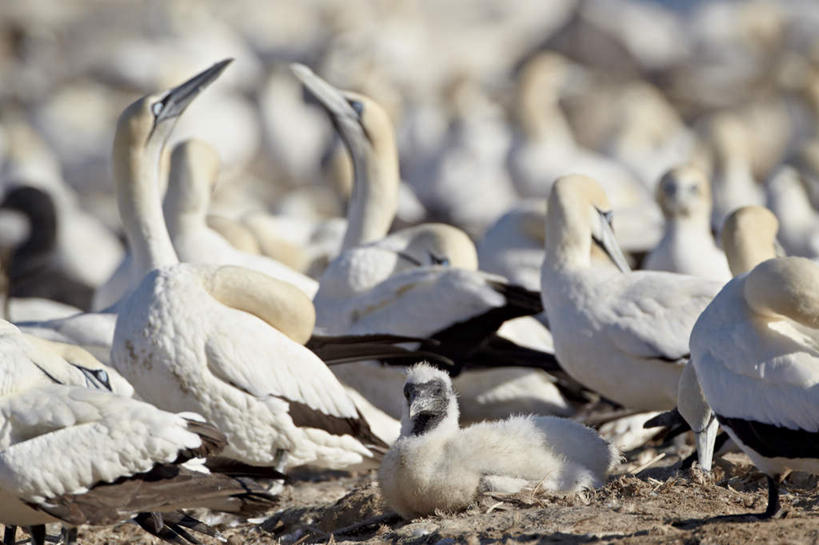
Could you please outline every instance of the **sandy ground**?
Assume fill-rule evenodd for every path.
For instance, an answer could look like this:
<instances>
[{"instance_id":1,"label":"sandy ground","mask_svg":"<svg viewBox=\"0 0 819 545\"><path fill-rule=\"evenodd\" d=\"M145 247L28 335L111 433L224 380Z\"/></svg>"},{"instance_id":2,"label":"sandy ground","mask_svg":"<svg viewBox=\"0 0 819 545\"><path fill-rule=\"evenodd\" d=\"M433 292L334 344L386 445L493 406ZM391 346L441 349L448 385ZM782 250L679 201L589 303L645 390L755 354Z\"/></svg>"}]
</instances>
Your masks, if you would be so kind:
<instances>
[{"instance_id":1,"label":"sandy ground","mask_svg":"<svg viewBox=\"0 0 819 545\"><path fill-rule=\"evenodd\" d=\"M620 466L605 487L583 495L564 497L528 491L512 496L485 495L464 513L439 515L405 522L390 516L379 495L374 473L358 475L329 473L301 476L282 493L280 507L262 522L219 528L230 544L371 543L427 544L542 543L626 543L630 544L689 543L727 544L748 543L819 543L819 501L816 477L793 473L784 483L782 501L789 514L783 519L763 522L739 522L720 520L718 516L763 511L766 504L766 480L741 453L730 453L717 462L711 476L696 470L680 472L676 449L686 454L688 446L670 450L659 461L657 452L649 448ZM130 523L109 529L81 529L79 544L160 543ZM215 544L219 541L204 536L203 543ZM651 467L640 469L653 460Z\"/></svg>"}]
</instances>

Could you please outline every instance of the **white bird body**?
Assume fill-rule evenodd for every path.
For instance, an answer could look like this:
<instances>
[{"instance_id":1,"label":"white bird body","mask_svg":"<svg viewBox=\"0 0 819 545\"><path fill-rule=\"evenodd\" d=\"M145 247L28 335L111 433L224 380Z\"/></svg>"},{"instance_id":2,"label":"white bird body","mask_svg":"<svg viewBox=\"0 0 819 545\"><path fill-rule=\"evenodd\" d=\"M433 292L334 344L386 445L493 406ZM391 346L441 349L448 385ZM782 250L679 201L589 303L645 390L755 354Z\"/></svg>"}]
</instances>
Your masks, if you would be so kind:
<instances>
[{"instance_id":1,"label":"white bird body","mask_svg":"<svg viewBox=\"0 0 819 545\"><path fill-rule=\"evenodd\" d=\"M75 191L65 182L60 172L60 163L32 127L22 120L4 121L7 138L4 161L4 180L14 182L24 181L47 191L53 198L60 224L57 234L57 245L54 256L55 263L72 277L91 286L101 285L112 272L123 256L123 249L115 234L95 217L84 210L78 203L79 198ZM86 259L87 255L95 255L95 260Z\"/></svg>"},{"instance_id":2,"label":"white bird body","mask_svg":"<svg viewBox=\"0 0 819 545\"><path fill-rule=\"evenodd\" d=\"M444 264L453 268L476 270L478 260L474 245L465 233L456 228L443 224L422 224L393 233L381 239L345 250L331 262L321 277L314 301L318 312L325 306L343 305L351 297L364 293L392 276L409 269Z\"/></svg>"},{"instance_id":3,"label":"white bird body","mask_svg":"<svg viewBox=\"0 0 819 545\"><path fill-rule=\"evenodd\" d=\"M117 486L129 487L129 477L152 470L158 464L180 464L186 460L218 451L224 443L224 437L193 413L171 414L146 403L126 397L134 391L114 370L101 365L76 347L56 344L23 334L12 324L0 321L0 352L4 365L0 378L0 520L3 524L27 526L58 522L71 525L116 523L142 510L174 510L179 507L202 505L196 478L190 478L188 491L183 497L171 489L164 494L160 488L151 493L146 482L142 495L127 491L116 497ZM208 483L209 498L217 503L226 496L243 491L227 491L228 482ZM193 461L184 466L207 479L208 470ZM175 478L173 474L165 474L157 482ZM96 487L101 485L102 496L98 497Z\"/></svg>"},{"instance_id":4,"label":"white bird body","mask_svg":"<svg viewBox=\"0 0 819 545\"><path fill-rule=\"evenodd\" d=\"M819 213L812 208L806 188L800 178L800 174L795 168L785 165L776 170L767 183L767 205L774 213L779 221L779 233L778 238L789 255L793 255L812 258L819 257Z\"/></svg>"},{"instance_id":5,"label":"white bird body","mask_svg":"<svg viewBox=\"0 0 819 545\"><path fill-rule=\"evenodd\" d=\"M128 106L119 119L113 149L120 210L133 254L141 269L150 271L132 293L119 304L111 356L113 365L132 383L141 397L162 407L188 406L205 415L228 437L227 454L252 465L287 467L312 463L336 468L371 459L373 454L361 441L380 443L324 363L302 345L312 333L315 317L310 300L295 286L262 273L238 267L179 263L164 221L156 180L162 149L175 119L202 88L215 79L229 61L223 61L163 95L148 95ZM170 113L164 114L165 103L170 103Z\"/></svg>"},{"instance_id":6,"label":"white bird body","mask_svg":"<svg viewBox=\"0 0 819 545\"><path fill-rule=\"evenodd\" d=\"M458 425L458 403L447 374L420 363L410 370L405 388L406 402L403 411L401 436L386 455L379 471L379 482L387 504L405 518L423 516L438 511L453 511L463 509L475 500L481 491L517 492L524 486L538 486L550 491L573 492L601 486L617 458L616 451L593 431L573 421L552 417L515 416L500 422L484 422L460 429Z\"/></svg>"},{"instance_id":7,"label":"white bird body","mask_svg":"<svg viewBox=\"0 0 819 545\"><path fill-rule=\"evenodd\" d=\"M314 299L318 328L325 334L387 333L426 337L504 304L502 299L480 290L494 291L487 282L488 276L476 272L478 261L476 249L468 236L459 229L443 224L422 224L386 235L394 218L400 185L397 152L392 124L383 108L365 96L336 90L302 65L293 70L330 114L352 157L354 181L342 251L329 265L321 276L319 290ZM464 405L494 416L505 416L522 404L514 396L525 397L540 409L565 406L565 401L544 372L527 369L507 369L473 376L469 370L460 377L470 386ZM382 368L373 362L356 362L333 369L341 380L364 395L371 403L395 417L400 414L400 405L391 394L403 381L403 374L395 369ZM524 339L538 350L544 343L551 348L548 332L536 319L522 317L517 324L504 324L504 334L513 340ZM522 385L528 375L532 378L528 392ZM471 199L491 199L492 192ZM508 385L502 390L493 391L499 382ZM491 374L497 382L485 381L486 374ZM503 203L495 199L493 206Z\"/></svg>"},{"instance_id":8,"label":"white bird body","mask_svg":"<svg viewBox=\"0 0 819 545\"><path fill-rule=\"evenodd\" d=\"M706 406L685 417L691 423L691 416L702 418L713 412L721 425L740 448L749 456L756 467L768 476L768 505L766 511L753 518L768 518L779 515L778 478L793 469L819 474L819 454L815 440L819 431L819 397L816 392L819 381L819 315L816 293L819 266L803 257L771 258L728 283L701 315L692 332L691 341L692 361ZM710 460L714 444L705 442L702 449L698 440L698 449L701 459ZM681 381L681 393L696 397L695 387L684 393Z\"/></svg>"},{"instance_id":9,"label":"white bird body","mask_svg":"<svg viewBox=\"0 0 819 545\"><path fill-rule=\"evenodd\" d=\"M44 321L37 321L17 322L16 324L22 331L45 339L79 346L87 350L103 363L110 364L110 351L113 338L116 320L116 313L114 308L106 312L97 312L81 313L62 318Z\"/></svg>"},{"instance_id":10,"label":"white bird body","mask_svg":"<svg viewBox=\"0 0 819 545\"><path fill-rule=\"evenodd\" d=\"M663 271L700 277L724 282L730 279L730 272L725 255L716 245L708 225L698 225L685 221L672 221L667 224L663 237L658 245L646 258L642 268L648 270Z\"/></svg>"},{"instance_id":11,"label":"white bird body","mask_svg":"<svg viewBox=\"0 0 819 545\"><path fill-rule=\"evenodd\" d=\"M678 379L688 352L688 337L697 317L722 284L694 277L652 271L620 272L590 266L592 239L598 241L615 259L617 247L603 213L610 206L599 185L589 178L571 176L559 179L550 197L547 215L546 252L542 274L542 296L555 346L555 353L563 368L582 384L627 407L648 410L667 409L675 405Z\"/></svg>"},{"instance_id":12,"label":"white bird body","mask_svg":"<svg viewBox=\"0 0 819 545\"><path fill-rule=\"evenodd\" d=\"M568 416L574 414L574 408L569 404L555 384L555 380L542 370L519 367L501 367L496 369L474 370L466 371L452 381L461 398L461 423L472 423L505 418L512 414L530 414Z\"/></svg>"},{"instance_id":13,"label":"white bird body","mask_svg":"<svg viewBox=\"0 0 819 545\"><path fill-rule=\"evenodd\" d=\"M67 511L65 505L54 500L64 496L85 494L94 486L148 471L160 462L173 463L183 451L200 449L203 445L203 439L187 426L196 415L179 415L167 413L143 402L78 387L48 385L30 389L0 398L0 417L4 422L0 438L0 520L5 524L28 526L60 521L42 511L58 513ZM126 518L132 513L124 512L120 518ZM38 508L34 510L26 504L32 504Z\"/></svg>"},{"instance_id":14,"label":"white bird body","mask_svg":"<svg viewBox=\"0 0 819 545\"><path fill-rule=\"evenodd\" d=\"M682 166L670 170L660 180L657 190L657 198L666 217L666 224L663 237L655 249L645 258L643 269L665 271L702 277L725 282L730 279L731 275L725 255L716 245L710 231L711 201L710 185L706 177L693 166Z\"/></svg>"},{"instance_id":15,"label":"white bird body","mask_svg":"<svg viewBox=\"0 0 819 545\"><path fill-rule=\"evenodd\" d=\"M506 277L512 283L534 290L540 289L540 271L544 255L544 241L546 202L540 199L527 199L508 211L487 229L477 246L480 270Z\"/></svg>"},{"instance_id":16,"label":"white bird body","mask_svg":"<svg viewBox=\"0 0 819 545\"><path fill-rule=\"evenodd\" d=\"M23 298L11 298L9 301L9 320L22 322L25 321L43 321L68 317L82 312L81 310L73 306L48 299L36 297L25 297Z\"/></svg>"},{"instance_id":17,"label":"white bird body","mask_svg":"<svg viewBox=\"0 0 819 545\"><path fill-rule=\"evenodd\" d=\"M505 282L503 278L480 272L435 265L406 270L387 278L367 291L333 305L317 306L317 327L322 333L332 335L353 334L388 333L422 337L429 336L451 325L505 304L504 296L490 286L490 281Z\"/></svg>"},{"instance_id":18,"label":"white bird body","mask_svg":"<svg viewBox=\"0 0 819 545\"><path fill-rule=\"evenodd\" d=\"M209 278L220 270L217 266L180 264L151 272L128 299L117 323L112 359L114 364L144 399L168 410L196 410L213 422L228 438L227 456L255 465L274 465L278 449L287 450L287 467L309 464L338 468L361 462L373 454L352 435L354 425L347 421L360 418L356 408L325 364L307 349L255 316L218 302L207 289ZM320 429L314 421L324 418L349 434L337 434ZM306 423L300 421L296 414L302 414Z\"/></svg>"},{"instance_id":19,"label":"white bird body","mask_svg":"<svg viewBox=\"0 0 819 545\"><path fill-rule=\"evenodd\" d=\"M719 289L722 284L670 273L641 271L625 274L614 273L605 275L589 271L575 272L570 276L544 276L543 296L554 340L556 356L567 371L582 384L627 407L649 410L667 409L675 405L678 380L684 358L688 355L688 335L698 315Z\"/></svg>"}]
</instances>

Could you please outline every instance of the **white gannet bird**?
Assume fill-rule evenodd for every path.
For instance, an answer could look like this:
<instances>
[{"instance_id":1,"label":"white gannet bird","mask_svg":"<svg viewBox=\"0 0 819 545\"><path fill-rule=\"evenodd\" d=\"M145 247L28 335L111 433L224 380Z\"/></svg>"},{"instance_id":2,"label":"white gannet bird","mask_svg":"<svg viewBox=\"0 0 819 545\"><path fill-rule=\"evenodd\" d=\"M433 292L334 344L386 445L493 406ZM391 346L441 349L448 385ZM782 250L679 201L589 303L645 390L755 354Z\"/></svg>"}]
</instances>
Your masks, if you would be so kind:
<instances>
[{"instance_id":1,"label":"white gannet bird","mask_svg":"<svg viewBox=\"0 0 819 545\"><path fill-rule=\"evenodd\" d=\"M753 178L750 142L747 130L739 119L727 112L715 115L709 125L709 140L713 155L713 171L711 175L713 202L711 225L718 231L725 219L734 209L748 205L762 205L764 200L762 189Z\"/></svg>"},{"instance_id":2,"label":"white gannet bird","mask_svg":"<svg viewBox=\"0 0 819 545\"><path fill-rule=\"evenodd\" d=\"M302 345L311 335L315 318L309 299L295 287L257 272L236 267L183 264L166 265L150 273L120 308L112 352L112 363L131 383L142 398L168 410L196 410L224 432L229 442L223 455L252 465L273 466L282 469L303 465L340 468L369 461L376 455L373 446L383 446L328 367L313 353Z\"/></svg>"},{"instance_id":3,"label":"white gannet bird","mask_svg":"<svg viewBox=\"0 0 819 545\"><path fill-rule=\"evenodd\" d=\"M239 266L258 271L292 284L304 291L307 296L313 298L318 288L318 282L269 257L247 253L237 249L221 235L206 224L211 190L219 172L219 159L215 150L204 141L190 139L176 145L172 151L168 187L164 202L164 217L178 257L182 262Z\"/></svg>"},{"instance_id":4,"label":"white gannet bird","mask_svg":"<svg viewBox=\"0 0 819 545\"><path fill-rule=\"evenodd\" d=\"M325 307L372 287L392 274L413 267L446 263L454 267L477 269L477 256L474 246L466 233L452 226L434 223L418 225L387 235L396 213L400 183L398 155L393 126L386 112L378 103L363 95L336 89L303 65L293 65L293 72L329 114L351 157L354 179L347 217L347 225L340 253L329 265L320 278L320 287L314 301L319 315L319 327L323 325L322 313Z\"/></svg>"},{"instance_id":5,"label":"white gannet bird","mask_svg":"<svg viewBox=\"0 0 819 545\"><path fill-rule=\"evenodd\" d=\"M790 255L814 258L819 257L819 213L812 207L807 189L805 185L800 172L792 166L786 164L777 168L766 183L767 204L771 211L777 216L780 225L779 234L779 239L785 251Z\"/></svg>"},{"instance_id":6,"label":"white gannet bird","mask_svg":"<svg viewBox=\"0 0 819 545\"><path fill-rule=\"evenodd\" d=\"M726 218L721 235L722 244L725 249L731 271L736 276L744 275L763 261L785 255L777 239L779 224L775 215L766 208L758 206L745 206L734 211ZM700 467L709 472L711 467L718 424L706 400L699 384L694 363L690 362L683 371L678 388L678 412L690 426L695 435L697 456Z\"/></svg>"},{"instance_id":7,"label":"white gannet bird","mask_svg":"<svg viewBox=\"0 0 819 545\"><path fill-rule=\"evenodd\" d=\"M23 334L12 324L0 320L0 351L4 364L0 379L0 488L0 523L7 525L4 543L12 539L17 525L32 526L33 543L43 543L44 524L58 521L71 528L83 524L113 524L142 511L172 511L184 507L208 507L249 514L270 505L269 498L251 495L247 485L224 475L211 475L200 463L182 464L190 459L218 453L224 445L224 437L196 414L171 414L129 397L133 390L113 369L106 368L75 347L66 347ZM187 536L184 529L147 512L136 519L141 526L164 539Z\"/></svg>"},{"instance_id":8,"label":"white gannet bird","mask_svg":"<svg viewBox=\"0 0 819 545\"><path fill-rule=\"evenodd\" d=\"M696 167L687 165L671 169L663 175L657 188L657 199L666 218L663 237L658 245L646 258L643 264L643 269L673 272L683 274L702 277L724 282L730 279L731 275L725 255L716 245L710 230L711 208L711 190L706 176Z\"/></svg>"},{"instance_id":9,"label":"white gannet bird","mask_svg":"<svg viewBox=\"0 0 819 545\"><path fill-rule=\"evenodd\" d=\"M117 128L112 159L119 207L131 251L130 272L135 275L132 280L134 287L143 276L155 268L160 259L177 259L172 245L164 246L161 241L152 241L152 226L158 223L165 230L161 207L148 204L160 200L156 173L152 171L140 153L120 150L124 145L116 143L127 140L126 134L135 129L127 124L133 120L126 116ZM142 153L159 161L165 142L170 135L177 119L196 96L219 76L230 61L225 59L170 90L148 97L150 125L143 135L144 140L135 147ZM52 340L83 346L104 363L109 363L118 303L102 311L78 314L64 318L40 322L23 322L16 324L28 333ZM154 248L153 254L148 250L149 246Z\"/></svg>"},{"instance_id":10,"label":"white gannet bird","mask_svg":"<svg viewBox=\"0 0 819 545\"><path fill-rule=\"evenodd\" d=\"M626 407L647 410L668 409L676 404L678 378L688 354L688 336L698 315L720 288L722 283L684 275L653 271L629 271L612 233L610 204L603 190L593 179L578 174L558 178L549 197L546 220L546 253L542 270L542 296L560 365L581 384ZM599 245L624 272L590 266L592 245Z\"/></svg>"},{"instance_id":11,"label":"white gannet bird","mask_svg":"<svg viewBox=\"0 0 819 545\"><path fill-rule=\"evenodd\" d=\"M704 397L720 424L768 479L768 506L762 514L751 515L754 519L782 516L779 500L778 479L793 469L819 474L819 453L815 439L819 430L819 397L817 393L819 353L819 303L815 294L819 291L819 265L802 257L770 258L728 283L703 312L693 329L690 342L692 361ZM712 452L698 452L701 459L710 459ZM696 387L679 394L696 396ZM704 420L710 412L700 411L700 421ZM703 433L714 434L712 424ZM706 439L697 445L712 446Z\"/></svg>"},{"instance_id":12,"label":"white gannet bird","mask_svg":"<svg viewBox=\"0 0 819 545\"><path fill-rule=\"evenodd\" d=\"M499 422L485 422L460 429L458 423L458 401L447 373L422 363L410 368L403 391L402 434L385 456L379 471L379 482L383 496L390 507L407 519L431 514L437 511L454 511L466 508L482 491L517 492L527 486L558 492L573 492L601 486L618 458L617 452L594 431L573 421L554 417L515 416Z\"/></svg>"},{"instance_id":13,"label":"white gannet bird","mask_svg":"<svg viewBox=\"0 0 819 545\"><path fill-rule=\"evenodd\" d=\"M210 507L242 512L245 493L252 502L271 504L248 493L247 485L230 477L210 473L200 464L182 466L185 461L219 452L224 443L224 436L193 413L173 414L133 399L79 387L54 384L30 388L21 392L0 397L0 416L3 432L0 436L0 522L8 526L36 526L57 522L70 526L115 524L140 512L171 511L187 507Z\"/></svg>"},{"instance_id":14,"label":"white gannet bird","mask_svg":"<svg viewBox=\"0 0 819 545\"><path fill-rule=\"evenodd\" d=\"M141 398L167 410L195 411L203 415L226 435L228 444L223 455L247 464L285 468L308 464L337 469L373 460L376 452L368 447L386 445L372 434L367 422L324 363L303 345L312 332L316 317L310 300L298 288L259 272L237 267L179 263L162 217L161 202L155 186L163 145L155 140L157 95L149 95L134 102L121 114L114 143L115 171L125 223L135 228L128 239L137 261L153 269L130 295L119 304L111 360Z\"/></svg>"},{"instance_id":15,"label":"white gannet bird","mask_svg":"<svg viewBox=\"0 0 819 545\"><path fill-rule=\"evenodd\" d=\"M377 103L365 96L336 89L302 65L294 65L293 71L327 111L352 157L354 180L347 227L340 255L332 261L320 279L320 287L315 299L318 327L325 332L344 334L349 321L338 322L339 314L344 314L353 297L364 295L380 283L406 270L443 264L453 268L476 270L477 257L474 245L464 231L442 224L422 224L386 235L395 213L399 185L398 160L393 127L386 112ZM372 366L363 362L333 369L346 384L370 395L383 394L384 388L374 386L373 373L377 373L383 382L391 374L391 384L402 383L405 376L396 370L373 370ZM563 406L563 401L551 385L544 385L549 391L548 401ZM488 394L485 380L474 383L474 394ZM391 415L400 415L400 404L394 402L389 405ZM417 330L418 326L407 323L405 327ZM548 334L541 325L534 323L538 328ZM439 330L424 329L435 334Z\"/></svg>"},{"instance_id":16,"label":"white gannet bird","mask_svg":"<svg viewBox=\"0 0 819 545\"><path fill-rule=\"evenodd\" d=\"M524 198L546 198L555 180L566 173L580 173L601 180L606 191L610 195L621 225L618 236L622 246L629 251L645 251L655 246L661 235L661 221L660 212L646 185L641 182L625 167L609 158L578 145L558 103L560 87L568 77L571 67L566 59L554 53L547 52L533 57L521 71L518 86L517 114L521 128L522 138L510 152L509 163L518 192Z\"/></svg>"},{"instance_id":17,"label":"white gannet bird","mask_svg":"<svg viewBox=\"0 0 819 545\"><path fill-rule=\"evenodd\" d=\"M390 290L402 282L391 279L403 271L440 265L475 271L477 267L477 257L474 245L465 233L453 227L441 224L423 224L386 235L394 217L399 183L397 151L392 124L383 108L369 98L359 94L337 90L303 65L293 65L293 71L329 113L352 158L354 181L346 231L341 253L329 266L321 278L319 291L315 299L318 327L327 333L344 334L355 318L348 313L349 307L358 308L354 296L364 296L382 282L398 282ZM425 283L430 284L436 274L428 274ZM445 268L438 268L440 274L447 275ZM362 315L360 309L352 311L358 316Z\"/></svg>"}]
</instances>

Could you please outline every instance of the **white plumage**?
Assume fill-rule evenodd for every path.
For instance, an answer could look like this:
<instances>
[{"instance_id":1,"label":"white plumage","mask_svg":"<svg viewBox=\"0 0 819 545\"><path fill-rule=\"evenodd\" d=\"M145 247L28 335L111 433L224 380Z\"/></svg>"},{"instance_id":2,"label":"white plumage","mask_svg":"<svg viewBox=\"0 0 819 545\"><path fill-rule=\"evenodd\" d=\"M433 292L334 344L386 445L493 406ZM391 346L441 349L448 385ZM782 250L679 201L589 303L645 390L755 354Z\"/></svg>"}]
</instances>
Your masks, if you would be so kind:
<instances>
[{"instance_id":1,"label":"white plumage","mask_svg":"<svg viewBox=\"0 0 819 545\"><path fill-rule=\"evenodd\" d=\"M666 223L663 236L656 248L646 257L643 268L650 270L666 271L702 277L724 282L730 279L731 275L725 255L715 244L710 228L711 206L711 194L710 185L705 175L694 166L685 166L672 169L663 176L657 189L657 197L666 219Z\"/></svg>"},{"instance_id":2,"label":"white plumage","mask_svg":"<svg viewBox=\"0 0 819 545\"><path fill-rule=\"evenodd\" d=\"M819 303L815 295L819 289L819 266L807 259L794 257L770 259L731 281L715 298L698 319L691 336L692 361L705 398L722 426L759 469L768 476L769 504L762 518L777 515L779 510L777 478L792 469L819 473L819 451L816 447L816 438L819 431L819 397L815 394L819 380ZM711 452L705 452L700 457L710 458Z\"/></svg>"},{"instance_id":3,"label":"white plumage","mask_svg":"<svg viewBox=\"0 0 819 545\"><path fill-rule=\"evenodd\" d=\"M246 490L228 477L212 476L199 464L164 472L143 482L138 475L152 470L159 464L180 464L192 458L218 453L224 444L224 437L194 413L171 414L141 401L113 394L109 390L127 393L132 391L113 370L96 365L74 347L63 347L25 335L8 322L0 322L0 354L4 363L0 379L0 523L30 526L59 521L68 525L117 523L140 511L172 511L182 507L206 506L230 508L231 496L243 494ZM188 489L183 492L173 486L162 488L178 476L188 483Z\"/></svg>"},{"instance_id":4,"label":"white plumage","mask_svg":"<svg viewBox=\"0 0 819 545\"><path fill-rule=\"evenodd\" d=\"M448 375L425 364L419 364L410 369L404 389L405 403L403 412L401 436L386 455L379 471L379 481L382 492L389 506L406 519L426 515L438 510L451 511L463 509L475 500L481 491L518 492L522 487L538 485L548 491L572 492L601 486L617 458L617 452L593 431L573 421L551 417L516 416L500 422L487 422L460 429L458 425L458 403Z\"/></svg>"},{"instance_id":5,"label":"white plumage","mask_svg":"<svg viewBox=\"0 0 819 545\"><path fill-rule=\"evenodd\" d=\"M211 189L217 178L219 167L219 159L214 149L204 142L197 140L188 140L177 145L171 155L171 165L168 189L164 203L164 217L178 257L182 262L239 266L258 271L295 285L311 298L315 295L318 285L316 281L269 257L247 253L237 249L222 236L207 225L206 220L210 199Z\"/></svg>"},{"instance_id":6,"label":"white plumage","mask_svg":"<svg viewBox=\"0 0 819 545\"><path fill-rule=\"evenodd\" d=\"M144 399L168 410L196 410L215 424L229 438L226 455L254 465L278 465L282 450L286 455L285 468L306 464L337 468L359 463L374 455L356 436L366 437L369 428L327 366L309 350L248 311L252 300L275 311L276 281L261 274L237 268L180 264L153 271L124 303L118 319L111 360ZM298 300L299 292L285 283L278 283L284 299L288 297L298 305L310 302ZM279 303L284 321L297 322L300 317L289 314L288 302ZM303 327L309 336L312 323Z\"/></svg>"},{"instance_id":7,"label":"white plumage","mask_svg":"<svg viewBox=\"0 0 819 545\"><path fill-rule=\"evenodd\" d=\"M163 140L157 136L156 106L162 95L145 96L126 108L119 121L113 149L122 216L129 228L129 243L138 264L151 271L119 307L111 359L115 367L132 383L140 397L163 408L183 407L202 413L228 437L227 454L249 464L285 467L308 464L339 468L371 458L373 454L359 439L379 443L326 365L302 345L313 330L314 312L307 296L291 285L258 272L236 267L178 263L162 215L156 181ZM196 78L215 78L223 64Z\"/></svg>"},{"instance_id":8,"label":"white plumage","mask_svg":"<svg viewBox=\"0 0 819 545\"><path fill-rule=\"evenodd\" d=\"M200 436L187 429L189 421L185 416L167 413L145 403L83 388L53 385L42 386L0 399L0 414L4 421L0 438L0 492L5 508L1 517L4 524L33 525L59 520L44 513L62 511L48 508L60 496L84 494L95 485L146 472L158 463L172 463L183 451L199 449L204 445ZM132 513L125 512L120 515L125 518ZM22 503L34 504L35 510ZM177 498L180 504L185 503L183 498Z\"/></svg>"},{"instance_id":9,"label":"white plumage","mask_svg":"<svg viewBox=\"0 0 819 545\"><path fill-rule=\"evenodd\" d=\"M786 251L791 255L813 258L819 257L819 214L811 205L805 185L800 172L792 166L786 165L778 168L768 181L766 186L768 207L773 211L780 223L779 239Z\"/></svg>"},{"instance_id":10,"label":"white plumage","mask_svg":"<svg viewBox=\"0 0 819 545\"><path fill-rule=\"evenodd\" d=\"M582 384L625 406L647 410L668 409L676 404L678 378L688 354L688 336L696 318L722 284L694 277L652 271L620 272L591 266L590 256L592 244L598 244L619 264L626 267L613 238L607 217L610 206L601 188L594 180L581 176L567 176L557 181L550 196L547 214L546 251L542 274L542 296L555 344L556 356L565 370Z\"/></svg>"}]
</instances>

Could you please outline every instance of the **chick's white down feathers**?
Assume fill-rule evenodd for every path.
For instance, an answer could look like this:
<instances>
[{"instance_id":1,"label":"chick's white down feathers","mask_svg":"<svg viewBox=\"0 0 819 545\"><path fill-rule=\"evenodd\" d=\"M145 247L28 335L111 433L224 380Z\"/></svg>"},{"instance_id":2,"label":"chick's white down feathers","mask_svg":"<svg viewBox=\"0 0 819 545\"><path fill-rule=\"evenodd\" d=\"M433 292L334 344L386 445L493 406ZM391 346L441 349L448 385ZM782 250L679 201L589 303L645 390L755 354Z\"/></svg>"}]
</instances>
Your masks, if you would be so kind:
<instances>
[{"instance_id":1,"label":"chick's white down feathers","mask_svg":"<svg viewBox=\"0 0 819 545\"><path fill-rule=\"evenodd\" d=\"M524 486L569 493L601 486L618 457L616 450L592 430L570 420L553 417L514 416L500 422L485 422L462 428L457 427L457 405L448 375L425 364L418 364L408 373L407 384L427 384L437 380L443 382L448 407L439 424L417 434L405 426L400 437L386 455L379 472L381 490L389 506L405 518L427 515L439 510L454 511L467 507L483 491L517 492ZM405 407L404 419L408 418L413 409Z\"/></svg>"}]
</instances>

